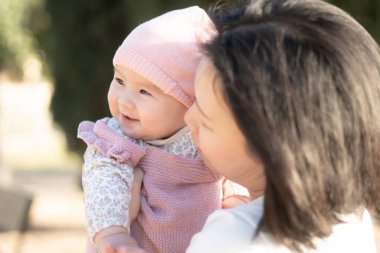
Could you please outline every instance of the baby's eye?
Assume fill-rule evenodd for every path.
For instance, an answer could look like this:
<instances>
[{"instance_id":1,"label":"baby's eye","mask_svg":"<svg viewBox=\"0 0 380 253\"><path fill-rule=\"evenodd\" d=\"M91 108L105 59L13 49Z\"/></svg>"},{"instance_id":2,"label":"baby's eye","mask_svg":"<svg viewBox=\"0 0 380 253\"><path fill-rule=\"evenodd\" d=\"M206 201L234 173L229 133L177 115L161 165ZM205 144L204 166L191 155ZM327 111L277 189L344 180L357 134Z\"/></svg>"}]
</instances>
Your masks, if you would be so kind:
<instances>
[{"instance_id":1,"label":"baby's eye","mask_svg":"<svg viewBox=\"0 0 380 253\"><path fill-rule=\"evenodd\" d=\"M125 85L124 84L123 80L119 78L115 78L115 79L117 82L118 83L121 85Z\"/></svg>"},{"instance_id":2,"label":"baby's eye","mask_svg":"<svg viewBox=\"0 0 380 253\"><path fill-rule=\"evenodd\" d=\"M146 95L152 96L149 92L143 89L141 89L140 92L141 94Z\"/></svg>"}]
</instances>

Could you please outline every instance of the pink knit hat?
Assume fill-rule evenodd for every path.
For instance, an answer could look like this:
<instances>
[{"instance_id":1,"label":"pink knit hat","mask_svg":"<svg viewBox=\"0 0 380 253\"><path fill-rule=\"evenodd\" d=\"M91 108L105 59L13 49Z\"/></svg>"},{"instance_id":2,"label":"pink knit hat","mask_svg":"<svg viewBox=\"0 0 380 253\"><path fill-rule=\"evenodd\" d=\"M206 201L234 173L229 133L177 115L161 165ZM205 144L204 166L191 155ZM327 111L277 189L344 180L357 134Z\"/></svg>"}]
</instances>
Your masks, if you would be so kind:
<instances>
[{"instance_id":1,"label":"pink knit hat","mask_svg":"<svg viewBox=\"0 0 380 253\"><path fill-rule=\"evenodd\" d=\"M113 61L114 66L119 65L134 71L157 86L165 93L171 95L186 106L190 107L194 97L194 80L196 69L201 57L199 44L204 42L210 39L214 33L214 27L206 12L197 6L187 8L168 12L162 15L143 23L138 26L130 33L116 52Z\"/></svg>"}]
</instances>

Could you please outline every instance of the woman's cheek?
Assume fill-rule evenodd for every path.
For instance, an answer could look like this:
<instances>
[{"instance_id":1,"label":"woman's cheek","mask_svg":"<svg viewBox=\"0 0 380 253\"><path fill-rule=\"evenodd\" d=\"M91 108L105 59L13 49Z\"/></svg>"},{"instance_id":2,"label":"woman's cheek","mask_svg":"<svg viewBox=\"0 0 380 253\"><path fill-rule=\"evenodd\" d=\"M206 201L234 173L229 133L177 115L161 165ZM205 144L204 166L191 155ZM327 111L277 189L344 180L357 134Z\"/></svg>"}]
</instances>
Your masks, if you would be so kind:
<instances>
[{"instance_id":1,"label":"woman's cheek","mask_svg":"<svg viewBox=\"0 0 380 253\"><path fill-rule=\"evenodd\" d=\"M211 137L204 133L200 127L198 134L198 136L196 144L203 157L210 162L218 155L214 152L215 147L213 147L213 141Z\"/></svg>"}]
</instances>

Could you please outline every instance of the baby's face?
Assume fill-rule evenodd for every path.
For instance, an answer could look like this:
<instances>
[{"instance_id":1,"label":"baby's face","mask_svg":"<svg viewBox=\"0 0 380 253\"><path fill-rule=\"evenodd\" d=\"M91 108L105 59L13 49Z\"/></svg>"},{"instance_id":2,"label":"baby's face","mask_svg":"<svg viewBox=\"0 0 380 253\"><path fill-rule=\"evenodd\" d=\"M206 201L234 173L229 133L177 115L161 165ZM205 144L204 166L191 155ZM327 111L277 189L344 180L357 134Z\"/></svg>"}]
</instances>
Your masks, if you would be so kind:
<instances>
[{"instance_id":1,"label":"baby's face","mask_svg":"<svg viewBox=\"0 0 380 253\"><path fill-rule=\"evenodd\" d=\"M166 138L172 135L180 129L185 126L184 119L184 115L187 110L185 106L173 97L164 93L156 86L133 71L116 65L113 79L110 86L108 94L108 101L110 110L113 117L118 121L123 132L130 137L135 139L152 140Z\"/></svg>"}]
</instances>

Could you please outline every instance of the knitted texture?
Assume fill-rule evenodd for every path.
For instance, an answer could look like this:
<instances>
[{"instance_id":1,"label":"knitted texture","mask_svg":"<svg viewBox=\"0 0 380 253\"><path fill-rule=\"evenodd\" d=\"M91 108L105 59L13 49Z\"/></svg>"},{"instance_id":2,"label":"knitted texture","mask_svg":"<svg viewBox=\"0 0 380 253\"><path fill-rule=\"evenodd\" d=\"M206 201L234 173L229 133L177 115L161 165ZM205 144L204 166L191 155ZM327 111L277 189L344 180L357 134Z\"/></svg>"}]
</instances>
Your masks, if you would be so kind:
<instances>
[{"instance_id":1,"label":"knitted texture","mask_svg":"<svg viewBox=\"0 0 380 253\"><path fill-rule=\"evenodd\" d=\"M137 240L138 244L149 252L171 252L176 253L185 251L193 235L201 230L209 214L221 207L219 177L207 168L200 159L192 159L171 154L159 148L151 146L143 147L129 140L121 134L116 133L107 126L107 118L94 123L84 122L80 124L78 134L87 144L91 145L104 155L116 158L119 162L130 163L133 167L140 166L144 171L143 187L141 193L141 210L136 220L131 224L131 234Z\"/></svg>"},{"instance_id":2,"label":"knitted texture","mask_svg":"<svg viewBox=\"0 0 380 253\"><path fill-rule=\"evenodd\" d=\"M107 124L108 118L103 119L99 120L95 123L88 121L84 121L79 124L78 131L78 137L86 142L87 145L92 146L101 153L109 157L113 158L117 161L121 163L125 163L135 168L137 164L141 158L145 153L145 149L136 144L124 137L120 139L121 135L111 130Z\"/></svg>"},{"instance_id":3,"label":"knitted texture","mask_svg":"<svg viewBox=\"0 0 380 253\"><path fill-rule=\"evenodd\" d=\"M115 54L113 61L114 66L118 65L134 71L161 89L164 93L169 94L188 107L191 105L194 97L193 90L193 86L196 69L202 55L200 51L199 45L210 39L214 33L214 27L206 12L197 6L187 8L169 12L143 23L134 29L126 38Z\"/></svg>"}]
</instances>

